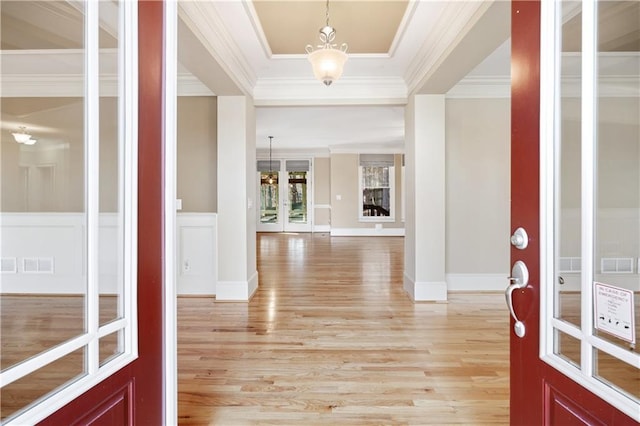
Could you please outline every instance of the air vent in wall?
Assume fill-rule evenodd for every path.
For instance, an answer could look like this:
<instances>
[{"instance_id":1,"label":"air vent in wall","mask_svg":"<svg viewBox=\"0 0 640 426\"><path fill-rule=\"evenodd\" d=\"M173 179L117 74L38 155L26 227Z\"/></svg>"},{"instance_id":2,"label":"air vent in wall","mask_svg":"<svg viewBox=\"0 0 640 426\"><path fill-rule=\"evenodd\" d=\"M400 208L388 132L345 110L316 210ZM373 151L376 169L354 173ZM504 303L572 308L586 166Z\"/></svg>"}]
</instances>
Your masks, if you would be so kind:
<instances>
[{"instance_id":1,"label":"air vent in wall","mask_svg":"<svg viewBox=\"0 0 640 426\"><path fill-rule=\"evenodd\" d=\"M1 272L4 273L16 273L17 271L17 258L12 258L6 257L8 258L1 258Z\"/></svg>"},{"instance_id":2,"label":"air vent in wall","mask_svg":"<svg viewBox=\"0 0 640 426\"><path fill-rule=\"evenodd\" d=\"M634 258L601 258L601 273L633 273L634 267Z\"/></svg>"},{"instance_id":3,"label":"air vent in wall","mask_svg":"<svg viewBox=\"0 0 640 426\"><path fill-rule=\"evenodd\" d=\"M581 257L560 257L559 259L558 272L581 272Z\"/></svg>"},{"instance_id":4,"label":"air vent in wall","mask_svg":"<svg viewBox=\"0 0 640 426\"><path fill-rule=\"evenodd\" d=\"M25 273L54 273L54 258L23 258L22 271Z\"/></svg>"}]
</instances>

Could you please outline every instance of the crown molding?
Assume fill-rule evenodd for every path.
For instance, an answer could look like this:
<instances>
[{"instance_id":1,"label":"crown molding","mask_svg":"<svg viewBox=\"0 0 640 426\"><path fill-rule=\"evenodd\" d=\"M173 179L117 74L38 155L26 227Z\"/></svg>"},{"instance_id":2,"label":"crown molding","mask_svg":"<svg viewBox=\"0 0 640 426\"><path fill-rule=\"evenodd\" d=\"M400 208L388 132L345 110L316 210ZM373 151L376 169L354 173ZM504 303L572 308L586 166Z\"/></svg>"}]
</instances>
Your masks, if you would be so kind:
<instances>
[{"instance_id":1,"label":"crown molding","mask_svg":"<svg viewBox=\"0 0 640 426\"><path fill-rule=\"evenodd\" d=\"M271 58L273 55L256 11L252 1L242 0L241 2L249 19L254 30L259 43L262 50L266 58Z\"/></svg>"},{"instance_id":2,"label":"crown molding","mask_svg":"<svg viewBox=\"0 0 640 426\"><path fill-rule=\"evenodd\" d=\"M311 159L320 157L324 158L328 158L330 155L328 148L303 148L299 149L289 148L283 149L272 149L273 159L303 159L307 158ZM256 158L259 160L263 160L268 159L269 152L269 148L256 148Z\"/></svg>"},{"instance_id":3,"label":"crown molding","mask_svg":"<svg viewBox=\"0 0 640 426\"><path fill-rule=\"evenodd\" d=\"M470 99L511 98L511 81L510 76L503 76L501 77L468 77L463 79L446 94L446 99ZM598 96L612 98L635 98L640 97L640 89L637 76L619 75L612 76L599 76L598 81ZM581 85L583 80L578 76L566 76L562 78L562 96L565 98L580 98L582 91Z\"/></svg>"},{"instance_id":4,"label":"crown molding","mask_svg":"<svg viewBox=\"0 0 640 426\"><path fill-rule=\"evenodd\" d=\"M179 74L177 78L177 96L215 96L215 94L204 84L197 78L191 74L187 73L188 74Z\"/></svg>"},{"instance_id":5,"label":"crown molding","mask_svg":"<svg viewBox=\"0 0 640 426\"><path fill-rule=\"evenodd\" d=\"M446 98L450 99L463 98L511 98L511 81L510 76L504 76L502 77L469 77L462 79L459 83L446 93Z\"/></svg>"},{"instance_id":6,"label":"crown molding","mask_svg":"<svg viewBox=\"0 0 640 426\"><path fill-rule=\"evenodd\" d=\"M18 74L16 75L2 75L2 97L12 98L21 97L84 97L85 80L83 75L73 74ZM210 96L214 95L202 82L190 74L180 74L178 78L178 96ZM117 75L100 75L100 96L107 97L117 97L118 87Z\"/></svg>"},{"instance_id":7,"label":"crown molding","mask_svg":"<svg viewBox=\"0 0 640 426\"><path fill-rule=\"evenodd\" d=\"M296 79L263 78L258 80L253 92L254 104L258 106L336 105L403 105L407 103L407 89L403 79L398 77L371 77L367 78L342 78L328 88L320 82L312 78Z\"/></svg>"},{"instance_id":8,"label":"crown molding","mask_svg":"<svg viewBox=\"0 0 640 426\"><path fill-rule=\"evenodd\" d=\"M347 147L334 146L330 146L329 149L330 154L395 154L404 154L404 147L403 143L401 144L397 144L390 146L367 146L367 145Z\"/></svg>"},{"instance_id":9,"label":"crown molding","mask_svg":"<svg viewBox=\"0 0 640 426\"><path fill-rule=\"evenodd\" d=\"M250 94L256 81L256 75L246 59L240 54L241 50L234 41L215 7L214 2L194 1L188 1L179 3L179 14L183 21L211 54L228 75L244 93Z\"/></svg>"},{"instance_id":10,"label":"crown molding","mask_svg":"<svg viewBox=\"0 0 640 426\"><path fill-rule=\"evenodd\" d=\"M432 74L468 31L482 16L491 5L491 2L448 2L437 21L436 27L432 29L407 69L404 75L409 93L413 93L427 77Z\"/></svg>"},{"instance_id":11,"label":"crown molding","mask_svg":"<svg viewBox=\"0 0 640 426\"><path fill-rule=\"evenodd\" d=\"M415 13L419 3L418 1L409 1L407 8L399 25L398 29L390 46L388 53L389 57L393 57L406 33L408 27Z\"/></svg>"}]
</instances>

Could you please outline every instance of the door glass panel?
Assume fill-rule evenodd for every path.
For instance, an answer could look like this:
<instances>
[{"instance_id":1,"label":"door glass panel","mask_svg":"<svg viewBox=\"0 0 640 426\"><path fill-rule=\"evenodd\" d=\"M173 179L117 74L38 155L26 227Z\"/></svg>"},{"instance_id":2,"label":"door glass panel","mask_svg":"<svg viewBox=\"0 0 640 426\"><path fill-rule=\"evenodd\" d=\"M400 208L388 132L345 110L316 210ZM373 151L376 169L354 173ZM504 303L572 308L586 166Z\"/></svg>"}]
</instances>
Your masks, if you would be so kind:
<instances>
[{"instance_id":1,"label":"door glass panel","mask_svg":"<svg viewBox=\"0 0 640 426\"><path fill-rule=\"evenodd\" d=\"M635 399L640 402L640 386L639 381L640 379L637 367L631 365L624 362L617 358L602 351L594 350L595 368L595 377L612 387Z\"/></svg>"},{"instance_id":2,"label":"door glass panel","mask_svg":"<svg viewBox=\"0 0 640 426\"><path fill-rule=\"evenodd\" d=\"M99 343L99 365L101 366L122 352L121 338L122 330L119 331L100 338Z\"/></svg>"},{"instance_id":3,"label":"door glass panel","mask_svg":"<svg viewBox=\"0 0 640 426\"><path fill-rule=\"evenodd\" d=\"M555 336L555 346L554 353L563 357L575 366L580 367L580 341L567 334L557 330L554 330Z\"/></svg>"},{"instance_id":4,"label":"door glass panel","mask_svg":"<svg viewBox=\"0 0 640 426\"><path fill-rule=\"evenodd\" d=\"M14 416L40 398L83 376L85 372L85 348L83 347L35 371L8 385L2 387L0 391L1 411L1 419L2 423Z\"/></svg>"},{"instance_id":5,"label":"door glass panel","mask_svg":"<svg viewBox=\"0 0 640 426\"><path fill-rule=\"evenodd\" d=\"M635 292L636 306L640 287L637 261L640 256L640 57L638 53L640 49L640 3L633 1L606 1L598 3L597 14L598 19L596 109L597 114L596 129L594 238L593 264L595 281L608 285ZM596 330L595 334L636 353L637 347L616 336L615 329L610 334ZM624 328L631 326L620 321L621 334L625 335ZM638 336L640 321L635 320L635 335ZM611 317L613 330L619 319ZM636 317L639 311L635 305Z\"/></svg>"},{"instance_id":6,"label":"door glass panel","mask_svg":"<svg viewBox=\"0 0 640 426\"><path fill-rule=\"evenodd\" d=\"M581 4L576 1L562 1L563 20L561 33L560 82L559 88L560 118L560 128L556 160L559 171L556 184L556 211L557 217L555 234L557 239L555 273L555 316L579 326L581 322L581 226L581 93L580 89L581 75Z\"/></svg>"},{"instance_id":7,"label":"door glass panel","mask_svg":"<svg viewBox=\"0 0 640 426\"><path fill-rule=\"evenodd\" d=\"M303 224L307 223L307 171L288 171L288 181L289 215L288 219L289 223Z\"/></svg>"},{"instance_id":8,"label":"door glass panel","mask_svg":"<svg viewBox=\"0 0 640 426\"><path fill-rule=\"evenodd\" d=\"M130 273L124 286L123 271L131 269L136 256L125 256L124 252L132 253L135 242L135 192L130 189L135 183L135 162L126 163L128 191L123 191L125 158L135 154L134 126L117 124L121 118L129 123L137 121L135 59L126 63L126 71L117 63L124 50L118 44L120 12L127 10L127 26L135 28L134 3L66 1L3 1L0 11L1 76L0 80L2 139L0 158L2 262L2 291L0 295L2 420L18 415L16 422L46 415L37 405L53 392L58 392L50 407L61 407L76 395L66 385L86 374L88 386L92 386L133 358L119 357L120 361L98 370L98 363L119 354L131 355L132 338L125 342L122 329L103 339L104 356L98 360L97 351L87 351L84 347L69 354L49 350L84 334L81 345L89 338L96 344L98 323L104 324L133 311L131 295L136 286ZM127 102L119 102L121 82L124 77L133 79L127 86ZM134 329L138 321L131 314L129 319L116 324L123 329ZM134 47L136 37L128 37L127 46ZM121 112L121 104L130 110L126 117ZM122 143L124 133L129 141Z\"/></svg>"},{"instance_id":9,"label":"door glass panel","mask_svg":"<svg viewBox=\"0 0 640 426\"><path fill-rule=\"evenodd\" d=\"M120 79L118 77L118 23L117 4L110 2L100 2L100 18L99 45L100 94L99 113L100 118L99 135L99 180L100 184L99 205L99 265L100 323L101 325L120 317L123 313L119 302L123 292L123 259L119 244L123 239L122 202L121 189L122 153L119 142L120 138L118 123Z\"/></svg>"},{"instance_id":10,"label":"door glass panel","mask_svg":"<svg viewBox=\"0 0 640 426\"><path fill-rule=\"evenodd\" d=\"M2 370L44 351L85 331L86 255L86 237L84 107L84 6L81 2L51 1L2 1L0 13L2 60L0 85L2 134L1 161L2 256L10 259L7 265L12 272L2 274L2 284L0 320L2 324ZM63 89L47 93L54 85L44 85L39 74L62 68L72 77L64 80ZM12 133L30 135L27 142ZM25 77L17 82L8 77L17 75ZM52 54L62 50L64 59Z\"/></svg>"},{"instance_id":11,"label":"door glass panel","mask_svg":"<svg viewBox=\"0 0 640 426\"><path fill-rule=\"evenodd\" d=\"M279 201L278 174L274 172L264 172L260 172L260 222L264 224L271 223L279 223Z\"/></svg>"}]
</instances>

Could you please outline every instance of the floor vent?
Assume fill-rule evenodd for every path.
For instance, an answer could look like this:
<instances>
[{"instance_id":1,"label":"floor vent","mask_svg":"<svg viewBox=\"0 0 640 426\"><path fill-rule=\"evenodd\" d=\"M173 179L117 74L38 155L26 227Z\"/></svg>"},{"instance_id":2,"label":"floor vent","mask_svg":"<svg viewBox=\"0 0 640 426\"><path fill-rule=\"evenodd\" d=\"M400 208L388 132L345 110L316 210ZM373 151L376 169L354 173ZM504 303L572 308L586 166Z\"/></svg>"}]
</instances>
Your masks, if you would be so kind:
<instances>
[{"instance_id":1,"label":"floor vent","mask_svg":"<svg viewBox=\"0 0 640 426\"><path fill-rule=\"evenodd\" d=\"M17 273L17 258L12 258L8 257L6 258L1 258L1 272L4 273Z\"/></svg>"},{"instance_id":2,"label":"floor vent","mask_svg":"<svg viewBox=\"0 0 640 426\"><path fill-rule=\"evenodd\" d=\"M22 269L23 273L54 273L54 258L23 258Z\"/></svg>"},{"instance_id":3,"label":"floor vent","mask_svg":"<svg viewBox=\"0 0 640 426\"><path fill-rule=\"evenodd\" d=\"M601 258L601 273L633 273L634 269L634 258Z\"/></svg>"}]
</instances>

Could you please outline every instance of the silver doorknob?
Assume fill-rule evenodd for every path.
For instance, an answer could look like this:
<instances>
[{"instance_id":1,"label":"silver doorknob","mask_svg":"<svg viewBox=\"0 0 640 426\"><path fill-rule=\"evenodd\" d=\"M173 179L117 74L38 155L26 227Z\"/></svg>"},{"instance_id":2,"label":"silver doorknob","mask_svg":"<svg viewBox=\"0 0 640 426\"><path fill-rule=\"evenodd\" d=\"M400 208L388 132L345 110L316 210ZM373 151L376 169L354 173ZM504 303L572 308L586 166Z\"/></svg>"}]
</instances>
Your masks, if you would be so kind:
<instances>
[{"instance_id":1,"label":"silver doorknob","mask_svg":"<svg viewBox=\"0 0 640 426\"><path fill-rule=\"evenodd\" d=\"M527 286L529 279L529 273L525 263L519 260L515 262L515 263L512 269L512 275L509 279L511 284L506 288L505 295L506 301L511 315L515 321L514 328L514 332L518 337L522 337L525 335L526 331L524 323L518 319L513 306L512 293L517 289L522 289Z\"/></svg>"}]
</instances>

